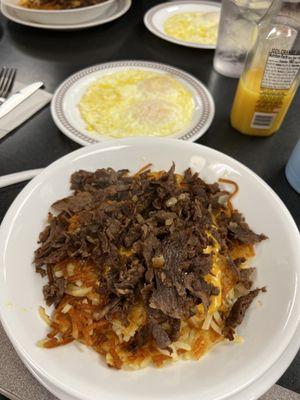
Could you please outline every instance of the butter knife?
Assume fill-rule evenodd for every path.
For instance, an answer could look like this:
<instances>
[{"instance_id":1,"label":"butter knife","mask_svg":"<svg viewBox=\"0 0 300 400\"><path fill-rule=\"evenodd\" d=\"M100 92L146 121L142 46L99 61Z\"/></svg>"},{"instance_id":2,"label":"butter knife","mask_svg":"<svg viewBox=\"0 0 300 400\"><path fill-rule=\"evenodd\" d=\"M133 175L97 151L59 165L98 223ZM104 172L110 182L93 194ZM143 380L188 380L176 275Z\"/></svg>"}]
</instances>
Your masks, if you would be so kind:
<instances>
[{"instance_id":1,"label":"butter knife","mask_svg":"<svg viewBox=\"0 0 300 400\"><path fill-rule=\"evenodd\" d=\"M23 88L14 94L9 97L0 107L0 118L1 118L11 111L17 106L29 97L45 84L44 83L40 81L33 83Z\"/></svg>"},{"instance_id":2,"label":"butter knife","mask_svg":"<svg viewBox=\"0 0 300 400\"><path fill-rule=\"evenodd\" d=\"M42 169L32 169L34 170L29 170L8 174L9 175L0 176L0 188L2 188L8 186L31 179L36 176L44 170ZM0 388L0 393L1 391L1 386Z\"/></svg>"}]
</instances>

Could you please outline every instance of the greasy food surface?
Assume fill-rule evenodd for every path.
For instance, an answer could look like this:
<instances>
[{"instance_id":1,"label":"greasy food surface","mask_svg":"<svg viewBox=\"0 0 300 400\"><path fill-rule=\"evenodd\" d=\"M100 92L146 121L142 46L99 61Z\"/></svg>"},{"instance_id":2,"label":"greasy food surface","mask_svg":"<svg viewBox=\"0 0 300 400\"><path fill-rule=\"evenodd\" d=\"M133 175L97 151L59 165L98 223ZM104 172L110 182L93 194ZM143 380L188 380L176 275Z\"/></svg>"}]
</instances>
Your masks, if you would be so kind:
<instances>
[{"instance_id":1,"label":"greasy food surface","mask_svg":"<svg viewBox=\"0 0 300 400\"><path fill-rule=\"evenodd\" d=\"M108 365L116 368L133 369L141 368L151 363L157 366L180 359L198 359L216 343L224 339L236 340L235 329L241 323L248 308L261 289L252 289L252 277L254 270L247 265L247 260L254 255L253 245L267 237L251 230L240 213L233 209L230 199L238 190L236 183L223 179L222 183L230 184L234 190L230 193L220 187L219 183L207 184L188 168L183 175L176 174L174 164L169 171L152 172L149 166L131 176L127 170L114 171L110 168L90 172L81 170L71 175L71 188L74 192L71 196L57 201L52 205L55 215L49 214L49 223L39 237L40 244L35 253L36 271L49 278L43 290L47 304L56 306L50 318L42 307L39 312L51 329L46 339L40 342L41 347L52 348L78 339L104 356Z\"/></svg>"}]
</instances>

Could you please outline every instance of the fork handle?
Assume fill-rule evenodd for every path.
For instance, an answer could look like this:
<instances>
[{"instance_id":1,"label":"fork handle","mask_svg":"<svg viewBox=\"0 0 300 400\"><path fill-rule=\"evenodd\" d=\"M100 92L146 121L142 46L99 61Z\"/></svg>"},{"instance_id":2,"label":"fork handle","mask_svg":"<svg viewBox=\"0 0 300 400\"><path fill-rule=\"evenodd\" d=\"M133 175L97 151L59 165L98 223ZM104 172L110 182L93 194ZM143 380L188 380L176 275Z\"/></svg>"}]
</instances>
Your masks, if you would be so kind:
<instances>
[{"instance_id":1,"label":"fork handle","mask_svg":"<svg viewBox=\"0 0 300 400\"><path fill-rule=\"evenodd\" d=\"M2 97L0 97L0 107L6 100L6 98Z\"/></svg>"}]
</instances>

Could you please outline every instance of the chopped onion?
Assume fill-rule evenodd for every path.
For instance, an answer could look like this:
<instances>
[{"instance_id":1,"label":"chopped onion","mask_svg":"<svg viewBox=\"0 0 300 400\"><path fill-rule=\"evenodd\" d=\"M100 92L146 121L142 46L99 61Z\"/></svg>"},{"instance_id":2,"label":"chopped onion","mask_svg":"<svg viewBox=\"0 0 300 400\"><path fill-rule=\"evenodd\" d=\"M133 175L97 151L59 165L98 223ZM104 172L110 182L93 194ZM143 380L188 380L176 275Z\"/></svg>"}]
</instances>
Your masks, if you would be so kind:
<instances>
[{"instance_id":1,"label":"chopped onion","mask_svg":"<svg viewBox=\"0 0 300 400\"><path fill-rule=\"evenodd\" d=\"M212 318L211 323L210 325L212 329L220 335L222 336L222 332L220 328Z\"/></svg>"},{"instance_id":2,"label":"chopped onion","mask_svg":"<svg viewBox=\"0 0 300 400\"><path fill-rule=\"evenodd\" d=\"M68 302L63 308L61 311L64 315L65 314L69 312L72 307L72 304L71 306Z\"/></svg>"},{"instance_id":3,"label":"chopped onion","mask_svg":"<svg viewBox=\"0 0 300 400\"><path fill-rule=\"evenodd\" d=\"M177 199L175 197L171 197L171 198L167 200L165 204L166 204L167 207L171 207L177 203Z\"/></svg>"},{"instance_id":4,"label":"chopped onion","mask_svg":"<svg viewBox=\"0 0 300 400\"><path fill-rule=\"evenodd\" d=\"M223 321L218 311L215 311L213 315L213 317L217 324L222 325Z\"/></svg>"},{"instance_id":5,"label":"chopped onion","mask_svg":"<svg viewBox=\"0 0 300 400\"><path fill-rule=\"evenodd\" d=\"M99 305L100 303L100 298L99 294L95 293L88 293L87 298L91 301L93 305Z\"/></svg>"},{"instance_id":6,"label":"chopped onion","mask_svg":"<svg viewBox=\"0 0 300 400\"><path fill-rule=\"evenodd\" d=\"M157 346L157 350L162 354L166 356L171 357L171 355L170 351L166 349L162 349L158 347Z\"/></svg>"},{"instance_id":7,"label":"chopped onion","mask_svg":"<svg viewBox=\"0 0 300 400\"><path fill-rule=\"evenodd\" d=\"M185 200L189 198L189 194L187 193L182 193L178 196L178 200Z\"/></svg>"},{"instance_id":8,"label":"chopped onion","mask_svg":"<svg viewBox=\"0 0 300 400\"><path fill-rule=\"evenodd\" d=\"M51 321L44 308L40 306L39 309L39 313L40 317L44 320L47 325L49 326L51 325Z\"/></svg>"},{"instance_id":9,"label":"chopped onion","mask_svg":"<svg viewBox=\"0 0 300 400\"><path fill-rule=\"evenodd\" d=\"M175 361L179 359L179 357L177 353L177 351L174 345L174 343L169 346L172 350L172 353L169 355L171 356L174 361L175 359Z\"/></svg>"},{"instance_id":10,"label":"chopped onion","mask_svg":"<svg viewBox=\"0 0 300 400\"><path fill-rule=\"evenodd\" d=\"M212 319L212 315L208 314L205 319L203 323L202 328L204 330L209 330L211 323Z\"/></svg>"},{"instance_id":11,"label":"chopped onion","mask_svg":"<svg viewBox=\"0 0 300 400\"><path fill-rule=\"evenodd\" d=\"M205 254L209 254L213 251L213 247L209 245L207 247L203 249L202 253Z\"/></svg>"},{"instance_id":12,"label":"chopped onion","mask_svg":"<svg viewBox=\"0 0 300 400\"><path fill-rule=\"evenodd\" d=\"M138 213L136 216L136 218L139 223L143 223L144 221L144 219L141 214Z\"/></svg>"},{"instance_id":13,"label":"chopped onion","mask_svg":"<svg viewBox=\"0 0 300 400\"><path fill-rule=\"evenodd\" d=\"M70 295L77 297L82 297L86 296L90 291L91 293L92 287L85 287L77 288L79 287L69 285L67 288L67 290L65 292Z\"/></svg>"},{"instance_id":14,"label":"chopped onion","mask_svg":"<svg viewBox=\"0 0 300 400\"><path fill-rule=\"evenodd\" d=\"M175 342L174 343L174 347L177 349L182 349L188 351L192 350L191 349L191 346L187 343L179 341Z\"/></svg>"},{"instance_id":15,"label":"chopped onion","mask_svg":"<svg viewBox=\"0 0 300 400\"><path fill-rule=\"evenodd\" d=\"M165 264L165 260L163 256L164 255L159 255L161 256L153 257L152 259L152 263L154 268L163 268L164 264Z\"/></svg>"},{"instance_id":16,"label":"chopped onion","mask_svg":"<svg viewBox=\"0 0 300 400\"><path fill-rule=\"evenodd\" d=\"M69 276L70 276L74 275L75 265L71 263L70 262L67 266L67 271Z\"/></svg>"}]
</instances>

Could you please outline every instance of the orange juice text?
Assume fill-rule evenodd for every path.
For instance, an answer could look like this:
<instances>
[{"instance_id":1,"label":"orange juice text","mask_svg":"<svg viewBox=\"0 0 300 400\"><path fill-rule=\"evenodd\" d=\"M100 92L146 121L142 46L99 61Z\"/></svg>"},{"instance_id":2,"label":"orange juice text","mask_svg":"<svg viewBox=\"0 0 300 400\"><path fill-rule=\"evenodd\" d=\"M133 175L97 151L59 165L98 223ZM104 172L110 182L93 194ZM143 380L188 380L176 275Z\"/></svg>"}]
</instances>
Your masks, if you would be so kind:
<instances>
[{"instance_id":1,"label":"orange juice text","mask_svg":"<svg viewBox=\"0 0 300 400\"><path fill-rule=\"evenodd\" d=\"M280 127L291 103L296 91L297 86L294 82L290 88L286 89L273 89L262 86L264 69L254 69L244 73L240 79L231 112L231 122L232 126L243 134L261 136L268 136L277 131Z\"/></svg>"}]
</instances>

